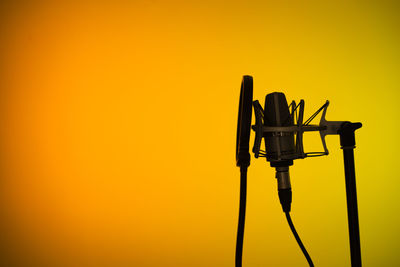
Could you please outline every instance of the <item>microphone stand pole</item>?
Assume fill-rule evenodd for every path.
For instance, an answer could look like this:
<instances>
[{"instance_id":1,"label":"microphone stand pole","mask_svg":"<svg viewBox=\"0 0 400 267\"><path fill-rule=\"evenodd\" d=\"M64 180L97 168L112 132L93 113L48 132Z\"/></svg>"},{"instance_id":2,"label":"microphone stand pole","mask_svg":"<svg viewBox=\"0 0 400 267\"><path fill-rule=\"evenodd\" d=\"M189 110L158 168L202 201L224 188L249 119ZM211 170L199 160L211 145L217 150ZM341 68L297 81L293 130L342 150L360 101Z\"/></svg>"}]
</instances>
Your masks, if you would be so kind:
<instances>
[{"instance_id":1,"label":"microphone stand pole","mask_svg":"<svg viewBox=\"0 0 400 267\"><path fill-rule=\"evenodd\" d=\"M351 261L351 267L361 267L361 254L360 245L359 226L357 202L357 197L355 175L354 153L355 143L355 130L361 127L363 125L359 123L344 122L338 131L338 133L340 136L340 144L343 151L344 161L345 174L346 192L347 203L348 221L350 245Z\"/></svg>"}]
</instances>

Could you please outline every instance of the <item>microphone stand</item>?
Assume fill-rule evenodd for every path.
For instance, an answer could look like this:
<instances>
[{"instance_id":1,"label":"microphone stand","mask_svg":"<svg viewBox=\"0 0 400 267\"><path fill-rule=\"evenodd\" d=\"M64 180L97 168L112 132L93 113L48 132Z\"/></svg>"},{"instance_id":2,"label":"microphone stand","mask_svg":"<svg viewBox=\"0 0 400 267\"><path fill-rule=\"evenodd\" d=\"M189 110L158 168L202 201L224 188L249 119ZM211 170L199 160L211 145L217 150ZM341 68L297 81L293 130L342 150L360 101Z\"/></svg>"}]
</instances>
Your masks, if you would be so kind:
<instances>
[{"instance_id":1,"label":"microphone stand","mask_svg":"<svg viewBox=\"0 0 400 267\"><path fill-rule=\"evenodd\" d=\"M301 100L297 106L294 100L291 105L292 109L291 115L294 119L296 110L299 106L299 115L297 120L297 124L290 126L268 126L264 125L264 111L257 100L253 102L256 119L256 124L251 127L256 132L253 150L255 158L262 157L267 157L267 151L260 150L261 140L265 137L265 133L273 133L277 136L284 136L284 133L296 133L296 153L288 154L285 155L281 154L281 148L278 144L276 150L278 156L278 160L291 160L309 157L329 155L325 140L325 135L339 135L341 148L344 156L345 180L348 218L349 236L350 243L351 267L361 267L361 255L357 198L355 175L354 153L355 143L355 130L361 128L362 124L358 122L354 123L346 121L327 121L325 117L329 103L329 100L307 120L303 124L304 100ZM324 151L325 152L311 152L305 153L303 149L303 132L319 131ZM323 111L319 125L310 125L310 123L320 111Z\"/></svg>"},{"instance_id":2,"label":"microphone stand","mask_svg":"<svg viewBox=\"0 0 400 267\"><path fill-rule=\"evenodd\" d=\"M346 193L347 203L348 221L350 245L351 261L351 267L361 267L361 254L360 245L359 226L357 202L357 197L355 175L354 150L355 146L355 130L361 127L363 125L359 123L344 122L339 129L338 132L340 136L340 144L343 151L344 161L345 175Z\"/></svg>"}]
</instances>

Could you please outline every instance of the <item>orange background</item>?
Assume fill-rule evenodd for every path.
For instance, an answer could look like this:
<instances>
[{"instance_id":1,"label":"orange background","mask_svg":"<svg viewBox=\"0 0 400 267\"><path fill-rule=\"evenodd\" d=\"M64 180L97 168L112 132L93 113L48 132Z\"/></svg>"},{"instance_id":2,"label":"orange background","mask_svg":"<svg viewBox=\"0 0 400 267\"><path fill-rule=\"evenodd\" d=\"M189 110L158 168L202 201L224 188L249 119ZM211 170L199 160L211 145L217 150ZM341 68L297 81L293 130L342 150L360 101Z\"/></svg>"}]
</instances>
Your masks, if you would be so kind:
<instances>
[{"instance_id":1,"label":"orange background","mask_svg":"<svg viewBox=\"0 0 400 267\"><path fill-rule=\"evenodd\" d=\"M254 97L263 104L266 93L283 90L289 100L306 99L306 116L310 115L329 98L328 120L363 121L363 128L357 132L356 166L362 253L364 266L396 266L400 265L399 196L398 140L399 58L399 7L395 1L333 1L152 1L47 2L41 1L2 2L1 7L0 78L1 98L1 180L0 189L2 221L2 266L233 266L239 198L239 171L235 164L236 123L239 91L242 74L254 76ZM338 137L326 137L330 156L296 161L291 169L293 193L292 216L295 225L316 266L350 266L343 164ZM253 160L249 170L247 214L244 249L244 266L306 266L306 262L287 225L278 200L273 169L262 159ZM305 140L307 148L320 146L319 135L309 133Z\"/></svg>"}]
</instances>

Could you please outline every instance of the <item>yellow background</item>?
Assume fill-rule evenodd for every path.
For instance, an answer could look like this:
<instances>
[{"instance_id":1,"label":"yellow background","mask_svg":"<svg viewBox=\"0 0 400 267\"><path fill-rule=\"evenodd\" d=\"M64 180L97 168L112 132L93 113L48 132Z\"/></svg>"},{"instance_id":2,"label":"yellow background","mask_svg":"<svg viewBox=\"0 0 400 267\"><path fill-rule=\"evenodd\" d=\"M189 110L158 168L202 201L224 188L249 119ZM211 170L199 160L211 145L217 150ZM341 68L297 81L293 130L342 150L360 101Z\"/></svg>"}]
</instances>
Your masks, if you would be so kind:
<instances>
[{"instance_id":1,"label":"yellow background","mask_svg":"<svg viewBox=\"0 0 400 267\"><path fill-rule=\"evenodd\" d=\"M363 121L363 128L357 132L356 165L362 255L364 266L400 266L399 167L398 109L399 85L399 6L394 1L163 1L146 1L51 2L37 1L3 1L1 5L0 80L1 180L0 187L3 266L233 266L239 199L239 170L235 165L236 124L239 90L242 74L254 76L254 97L263 104L266 93L284 91L288 100L306 99L306 116L310 115L329 98L331 103L327 115L328 120ZM338 137L326 137L330 156L296 161L291 169L293 193L292 219L316 266L350 266L343 164ZM244 249L244 266L306 266L306 262L289 229L278 201L274 171L264 159L252 159L248 181L248 203ZM305 141L311 147L320 145L319 134L309 133Z\"/></svg>"}]
</instances>

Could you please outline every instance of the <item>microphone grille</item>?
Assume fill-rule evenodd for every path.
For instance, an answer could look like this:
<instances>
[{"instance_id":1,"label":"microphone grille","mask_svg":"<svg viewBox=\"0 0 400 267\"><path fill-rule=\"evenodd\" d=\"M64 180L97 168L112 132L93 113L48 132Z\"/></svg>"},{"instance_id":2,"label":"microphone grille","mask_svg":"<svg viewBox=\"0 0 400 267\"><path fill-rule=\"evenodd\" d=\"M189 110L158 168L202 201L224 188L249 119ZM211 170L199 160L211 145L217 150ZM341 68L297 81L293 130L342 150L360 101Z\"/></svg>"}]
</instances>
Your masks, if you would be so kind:
<instances>
[{"instance_id":1,"label":"microphone grille","mask_svg":"<svg viewBox=\"0 0 400 267\"><path fill-rule=\"evenodd\" d=\"M278 92L267 94L265 102L264 118L266 126L292 126L293 122L290 114L288 104L284 93Z\"/></svg>"}]
</instances>

